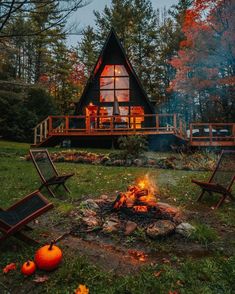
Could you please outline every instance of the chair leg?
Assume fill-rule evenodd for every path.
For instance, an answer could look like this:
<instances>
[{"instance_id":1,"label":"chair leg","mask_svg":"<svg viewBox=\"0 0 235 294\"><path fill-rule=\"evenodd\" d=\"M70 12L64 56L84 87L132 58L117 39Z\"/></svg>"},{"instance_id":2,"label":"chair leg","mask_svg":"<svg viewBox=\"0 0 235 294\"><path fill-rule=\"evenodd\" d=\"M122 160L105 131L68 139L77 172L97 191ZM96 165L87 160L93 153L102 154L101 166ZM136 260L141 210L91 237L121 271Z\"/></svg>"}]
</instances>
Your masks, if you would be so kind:
<instances>
[{"instance_id":1,"label":"chair leg","mask_svg":"<svg viewBox=\"0 0 235 294\"><path fill-rule=\"evenodd\" d=\"M227 196L227 194L223 194L219 201L217 203L215 207L215 209L219 208L226 198Z\"/></svg>"},{"instance_id":2,"label":"chair leg","mask_svg":"<svg viewBox=\"0 0 235 294\"><path fill-rule=\"evenodd\" d=\"M199 202L201 200L203 195L204 195L205 191L203 188L202 191L197 200Z\"/></svg>"},{"instance_id":3,"label":"chair leg","mask_svg":"<svg viewBox=\"0 0 235 294\"><path fill-rule=\"evenodd\" d=\"M49 192L53 197L57 197L56 196L52 190L49 186L45 186Z\"/></svg>"},{"instance_id":4,"label":"chair leg","mask_svg":"<svg viewBox=\"0 0 235 294\"><path fill-rule=\"evenodd\" d=\"M65 190L69 193L70 193L70 191L64 183L62 184Z\"/></svg>"}]
</instances>

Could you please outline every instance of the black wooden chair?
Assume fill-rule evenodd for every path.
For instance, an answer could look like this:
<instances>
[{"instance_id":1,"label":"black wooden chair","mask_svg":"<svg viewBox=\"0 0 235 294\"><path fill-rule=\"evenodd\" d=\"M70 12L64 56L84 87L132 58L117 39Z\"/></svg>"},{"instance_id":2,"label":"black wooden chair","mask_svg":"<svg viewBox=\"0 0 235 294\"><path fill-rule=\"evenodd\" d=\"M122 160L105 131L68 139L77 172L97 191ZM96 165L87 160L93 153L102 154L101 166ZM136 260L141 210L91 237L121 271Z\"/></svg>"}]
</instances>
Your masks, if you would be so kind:
<instances>
[{"instance_id":1,"label":"black wooden chair","mask_svg":"<svg viewBox=\"0 0 235 294\"><path fill-rule=\"evenodd\" d=\"M54 197L56 196L50 187L51 186L56 186L56 188L62 185L67 192L70 192L65 183L68 179L74 175L73 173L69 174L61 175L59 175L53 163L47 150L48 149L31 149L30 151L30 155L33 162L37 170L42 182L42 184L39 188L40 191L43 187L46 187L50 194Z\"/></svg>"},{"instance_id":2,"label":"black wooden chair","mask_svg":"<svg viewBox=\"0 0 235 294\"><path fill-rule=\"evenodd\" d=\"M0 232L3 234L0 237L0 244L7 238L12 235L28 243L38 243L34 240L28 236L22 233L22 229L31 229L27 224L50 209L53 208L53 204L48 201L40 192L41 191L37 190L28 195L18 202L6 210L0 209Z\"/></svg>"},{"instance_id":3,"label":"black wooden chair","mask_svg":"<svg viewBox=\"0 0 235 294\"><path fill-rule=\"evenodd\" d=\"M198 185L202 188L202 191L198 199L198 201L200 201L206 191L210 194L215 193L221 194L222 195L215 207L216 208L217 208L223 203L227 196L228 196L233 200L235 199L234 198L232 194L232 186L234 182L235 178L235 151L231 150L223 150L218 161L214 171L211 176L208 182L201 182L196 180L192 180L192 182Z\"/></svg>"}]
</instances>

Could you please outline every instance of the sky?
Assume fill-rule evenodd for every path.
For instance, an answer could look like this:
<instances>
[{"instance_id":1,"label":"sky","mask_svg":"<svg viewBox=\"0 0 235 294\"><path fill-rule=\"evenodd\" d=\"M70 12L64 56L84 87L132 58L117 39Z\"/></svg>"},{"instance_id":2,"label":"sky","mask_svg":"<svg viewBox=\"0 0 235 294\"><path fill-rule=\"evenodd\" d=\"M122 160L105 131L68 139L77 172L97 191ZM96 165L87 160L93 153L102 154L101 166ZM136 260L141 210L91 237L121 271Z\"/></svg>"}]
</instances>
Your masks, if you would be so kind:
<instances>
[{"instance_id":1,"label":"sky","mask_svg":"<svg viewBox=\"0 0 235 294\"><path fill-rule=\"evenodd\" d=\"M79 9L72 15L70 19L71 23L75 23L77 27L76 31L80 31L88 25L94 26L95 24L93 11L96 10L102 12L105 6L106 5L110 6L111 2L111 0L92 0L91 3L86 6ZM172 5L177 3L179 1L175 0L151 0L152 4L155 9L164 7L168 8ZM75 35L71 36L68 36L67 41L68 46L72 45L76 45L79 40L80 42L81 38L81 36Z\"/></svg>"}]
</instances>

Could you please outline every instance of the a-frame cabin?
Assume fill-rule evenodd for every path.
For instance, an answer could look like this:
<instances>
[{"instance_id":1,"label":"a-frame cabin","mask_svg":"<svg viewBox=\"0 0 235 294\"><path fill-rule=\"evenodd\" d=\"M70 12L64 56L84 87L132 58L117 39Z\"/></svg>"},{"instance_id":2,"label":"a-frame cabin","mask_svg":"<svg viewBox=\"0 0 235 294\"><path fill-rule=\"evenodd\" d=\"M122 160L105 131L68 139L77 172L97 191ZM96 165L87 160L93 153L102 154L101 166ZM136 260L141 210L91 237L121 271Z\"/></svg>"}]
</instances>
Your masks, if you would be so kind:
<instances>
[{"instance_id":1,"label":"a-frame cabin","mask_svg":"<svg viewBox=\"0 0 235 294\"><path fill-rule=\"evenodd\" d=\"M90 76L80 99L76 106L74 115L69 115L49 116L34 128L34 146L54 146L60 144L69 140L72 146L95 147L110 147L113 142L120 136L140 135L147 135L149 140L149 147L153 150L165 150L170 149L171 144L181 144L189 141L190 145L195 146L235 146L235 124L208 124L204 123L191 124L189 129L186 133L186 126L184 122L176 113L172 114L159 114L155 112L140 81L131 64L120 41L114 30L112 28L109 34L98 59Z\"/></svg>"},{"instance_id":2,"label":"a-frame cabin","mask_svg":"<svg viewBox=\"0 0 235 294\"><path fill-rule=\"evenodd\" d=\"M87 119L86 127L89 128L91 126L97 129L105 129L110 127L112 116L115 116L113 123L115 128L124 128L128 126L130 128L138 128L150 126L152 120L147 118L143 119L145 114L154 114L154 107L151 105L138 77L133 68L117 35L113 29L111 29L100 55L87 83L81 98L77 104L76 107L75 115L86 115ZM135 124L132 122L135 116Z\"/></svg>"}]
</instances>

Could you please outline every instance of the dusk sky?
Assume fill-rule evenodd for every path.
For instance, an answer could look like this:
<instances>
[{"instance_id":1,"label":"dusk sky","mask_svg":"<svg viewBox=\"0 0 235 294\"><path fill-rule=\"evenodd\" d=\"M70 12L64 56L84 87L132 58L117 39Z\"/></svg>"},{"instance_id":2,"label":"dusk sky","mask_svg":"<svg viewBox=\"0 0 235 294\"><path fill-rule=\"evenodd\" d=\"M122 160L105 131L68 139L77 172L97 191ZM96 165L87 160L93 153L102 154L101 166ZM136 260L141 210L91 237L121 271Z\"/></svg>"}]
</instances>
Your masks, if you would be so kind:
<instances>
[{"instance_id":1,"label":"dusk sky","mask_svg":"<svg viewBox=\"0 0 235 294\"><path fill-rule=\"evenodd\" d=\"M76 23L78 29L76 30L80 30L89 25L93 26L94 24L94 17L93 12L94 10L103 11L103 10L105 6L106 5L110 6L111 2L111 0L93 0L90 4L78 10L71 18L71 22ZM179 1L175 0L152 0L153 7L156 9L165 7L168 8L172 5L177 3ZM81 38L81 36L69 36L68 39L68 45L76 45L77 43Z\"/></svg>"}]
</instances>

